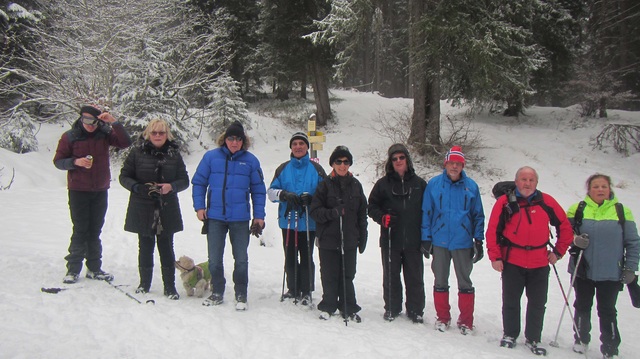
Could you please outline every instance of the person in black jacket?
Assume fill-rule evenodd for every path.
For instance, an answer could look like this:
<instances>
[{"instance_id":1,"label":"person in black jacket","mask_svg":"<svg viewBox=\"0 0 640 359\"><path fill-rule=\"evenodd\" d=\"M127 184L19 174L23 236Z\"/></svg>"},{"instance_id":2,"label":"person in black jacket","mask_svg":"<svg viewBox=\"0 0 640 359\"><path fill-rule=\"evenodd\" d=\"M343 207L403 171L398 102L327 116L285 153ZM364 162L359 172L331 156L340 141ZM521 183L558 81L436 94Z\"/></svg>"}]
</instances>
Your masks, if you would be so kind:
<instances>
[{"instance_id":1,"label":"person in black jacket","mask_svg":"<svg viewBox=\"0 0 640 359\"><path fill-rule=\"evenodd\" d=\"M319 248L320 270L323 293L322 301L316 307L321 311L320 319L328 320L338 308L343 318L358 322L362 321L357 313L362 308L356 303L355 288L353 282L356 272L356 265L357 249L361 254L365 250L367 239L367 201L361 184L349 171L350 166L353 162L353 158L347 147L338 145L330 157L330 164L333 170L327 178L318 185L310 206L310 215L317 223L316 232L317 244Z\"/></svg>"},{"instance_id":2,"label":"person in black jacket","mask_svg":"<svg viewBox=\"0 0 640 359\"><path fill-rule=\"evenodd\" d=\"M426 181L416 174L407 148L401 144L393 144L388 151L388 158L385 165L385 176L378 180L370 193L368 211L369 217L381 225L380 241L383 269L383 297L385 304L384 320L393 321L402 310L403 293L400 272L403 272L406 289L406 314L415 323L423 323L423 318L425 303L424 272L423 256L420 250L421 242L421 210L423 194L426 187Z\"/></svg>"},{"instance_id":3,"label":"person in black jacket","mask_svg":"<svg viewBox=\"0 0 640 359\"><path fill-rule=\"evenodd\" d=\"M136 293L144 293L149 292L152 280L154 249L157 240L164 286L164 295L173 300L179 299L175 284L175 255L173 245L173 234L183 230L183 222L177 193L188 188L189 179L185 164L166 122L160 119L152 119L141 136L143 141L131 150L126 159L120 173L119 180L122 186L131 191L124 228L128 232L138 233L139 243L139 253L138 257L140 280Z\"/></svg>"}]
</instances>

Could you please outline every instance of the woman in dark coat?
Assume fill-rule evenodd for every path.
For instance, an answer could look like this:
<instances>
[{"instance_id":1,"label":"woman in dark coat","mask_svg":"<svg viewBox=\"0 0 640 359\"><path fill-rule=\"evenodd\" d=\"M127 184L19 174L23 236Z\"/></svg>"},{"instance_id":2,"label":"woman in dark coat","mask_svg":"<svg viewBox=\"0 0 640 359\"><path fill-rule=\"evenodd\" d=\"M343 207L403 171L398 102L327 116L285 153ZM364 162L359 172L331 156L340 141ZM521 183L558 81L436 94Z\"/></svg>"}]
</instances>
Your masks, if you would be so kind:
<instances>
[{"instance_id":1,"label":"woman in dark coat","mask_svg":"<svg viewBox=\"0 0 640 359\"><path fill-rule=\"evenodd\" d=\"M354 159L346 146L338 146L330 156L330 163L333 169L330 175L318 185L310 206L310 215L316 222L316 236L318 241L321 279L323 290L322 300L317 307L321 311L320 319L328 320L338 308L343 318L358 322L362 320L356 313L362 308L356 303L355 288L353 282L356 272L356 265L357 249L361 254L365 250L367 239L367 202L361 183L348 171Z\"/></svg>"},{"instance_id":2,"label":"woman in dark coat","mask_svg":"<svg viewBox=\"0 0 640 359\"><path fill-rule=\"evenodd\" d=\"M119 177L121 185L131 191L124 229L129 232L138 233L139 241L139 253L138 257L140 280L136 293L147 293L152 283L154 247L157 239L164 285L164 295L173 300L179 299L175 284L175 255L173 247L173 234L183 230L183 225L177 193L188 188L189 179L185 164L166 122L160 119L153 119L141 135L143 141L132 149L125 161Z\"/></svg>"}]
</instances>

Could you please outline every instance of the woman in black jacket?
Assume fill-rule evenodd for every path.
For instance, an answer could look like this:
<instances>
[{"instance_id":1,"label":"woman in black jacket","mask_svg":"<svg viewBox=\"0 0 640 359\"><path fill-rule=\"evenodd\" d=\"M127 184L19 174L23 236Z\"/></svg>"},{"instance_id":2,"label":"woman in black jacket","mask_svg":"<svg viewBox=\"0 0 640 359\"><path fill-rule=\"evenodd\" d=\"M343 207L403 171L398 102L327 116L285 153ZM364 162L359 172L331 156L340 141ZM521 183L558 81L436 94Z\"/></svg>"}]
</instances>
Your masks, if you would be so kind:
<instances>
[{"instance_id":1,"label":"woman in black jacket","mask_svg":"<svg viewBox=\"0 0 640 359\"><path fill-rule=\"evenodd\" d=\"M400 272L403 272L406 289L406 314L415 323L423 323L423 315L425 304L424 271L423 255L420 250L421 240L422 198L427 184L425 180L416 175L407 148L401 144L393 144L388 151L388 157L385 167L385 176L378 180L370 193L368 211L369 217L381 225L380 243L383 268L383 297L385 304L384 320L393 321L402 310L403 290Z\"/></svg>"},{"instance_id":2,"label":"woman in black jacket","mask_svg":"<svg viewBox=\"0 0 640 359\"><path fill-rule=\"evenodd\" d=\"M337 308L343 317L360 323L361 319L357 313L361 308L356 302L355 289L353 282L356 272L356 265L357 249L361 254L365 250L367 239L367 201L361 184L349 171L353 158L347 147L338 145L330 157L330 164L333 170L329 176L318 185L310 207L310 215L316 222L316 236L318 241L321 279L323 290L322 301L318 304L318 308L321 312L320 319L328 320Z\"/></svg>"},{"instance_id":3,"label":"woman in black jacket","mask_svg":"<svg viewBox=\"0 0 640 359\"><path fill-rule=\"evenodd\" d=\"M153 119L141 135L143 141L132 149L125 161L119 177L120 184L131 192L125 222L125 231L138 233L139 243L139 253L138 257L140 280L136 293L147 293L150 289L153 273L153 260L155 243L157 239L164 285L164 295L173 300L179 299L175 284L175 255L173 247L173 234L183 230L183 225L177 193L188 188L189 180L185 164L166 122L160 119Z\"/></svg>"}]
</instances>

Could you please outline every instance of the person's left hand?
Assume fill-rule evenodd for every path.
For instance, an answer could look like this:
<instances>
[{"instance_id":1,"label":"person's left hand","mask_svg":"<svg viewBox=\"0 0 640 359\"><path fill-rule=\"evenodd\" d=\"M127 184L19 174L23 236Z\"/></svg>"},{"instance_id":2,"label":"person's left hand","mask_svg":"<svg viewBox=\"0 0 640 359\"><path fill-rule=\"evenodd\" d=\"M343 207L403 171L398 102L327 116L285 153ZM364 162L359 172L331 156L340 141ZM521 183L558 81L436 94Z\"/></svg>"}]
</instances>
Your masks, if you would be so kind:
<instances>
[{"instance_id":1,"label":"person's left hand","mask_svg":"<svg viewBox=\"0 0 640 359\"><path fill-rule=\"evenodd\" d=\"M102 121L108 123L113 123L117 121L109 112L102 112L97 118Z\"/></svg>"},{"instance_id":2,"label":"person's left hand","mask_svg":"<svg viewBox=\"0 0 640 359\"><path fill-rule=\"evenodd\" d=\"M263 219L257 219L257 218L252 220L252 223L250 229L250 233L256 237L258 237L263 234L262 233L262 232L265 227L265 223Z\"/></svg>"}]
</instances>

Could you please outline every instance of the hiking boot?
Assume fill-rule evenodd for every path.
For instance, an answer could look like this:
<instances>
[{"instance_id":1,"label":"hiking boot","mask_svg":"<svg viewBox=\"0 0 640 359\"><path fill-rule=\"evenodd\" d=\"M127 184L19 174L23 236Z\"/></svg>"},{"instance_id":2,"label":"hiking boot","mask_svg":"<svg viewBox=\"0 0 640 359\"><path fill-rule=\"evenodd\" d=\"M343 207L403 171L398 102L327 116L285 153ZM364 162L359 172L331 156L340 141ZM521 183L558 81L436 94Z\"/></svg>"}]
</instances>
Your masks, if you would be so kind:
<instances>
[{"instance_id":1,"label":"hiking boot","mask_svg":"<svg viewBox=\"0 0 640 359\"><path fill-rule=\"evenodd\" d=\"M394 313L390 311L385 311L384 316L383 314L383 319L390 322L395 320L397 318L398 314L399 313Z\"/></svg>"},{"instance_id":2,"label":"hiking boot","mask_svg":"<svg viewBox=\"0 0 640 359\"><path fill-rule=\"evenodd\" d=\"M507 336L505 335L500 341L500 347L510 348L514 348L516 345L516 339L513 337Z\"/></svg>"},{"instance_id":3,"label":"hiking boot","mask_svg":"<svg viewBox=\"0 0 640 359\"><path fill-rule=\"evenodd\" d=\"M178 300L180 297L175 288L175 287L171 288L165 288L164 293L164 294L168 299L173 300Z\"/></svg>"},{"instance_id":4,"label":"hiking boot","mask_svg":"<svg viewBox=\"0 0 640 359\"><path fill-rule=\"evenodd\" d=\"M135 293L140 294L145 294L149 292L150 291L143 286L138 286L140 287L136 288Z\"/></svg>"},{"instance_id":5,"label":"hiking boot","mask_svg":"<svg viewBox=\"0 0 640 359\"><path fill-rule=\"evenodd\" d=\"M247 299L245 295L237 295L236 298L236 305L235 307L236 311L245 311L247 308Z\"/></svg>"},{"instance_id":6,"label":"hiking boot","mask_svg":"<svg viewBox=\"0 0 640 359\"><path fill-rule=\"evenodd\" d=\"M332 314L328 312L324 311L321 311L320 316L319 314L319 319L324 320L329 320L331 318Z\"/></svg>"},{"instance_id":7,"label":"hiking boot","mask_svg":"<svg viewBox=\"0 0 640 359\"><path fill-rule=\"evenodd\" d=\"M222 294L212 293L209 297L204 300L202 304L204 306L215 306L219 305L223 303L223 296Z\"/></svg>"},{"instance_id":8,"label":"hiking boot","mask_svg":"<svg viewBox=\"0 0 640 359\"><path fill-rule=\"evenodd\" d=\"M473 334L473 327L470 327L464 324L459 324L458 327L459 330L462 335L466 335Z\"/></svg>"},{"instance_id":9,"label":"hiking boot","mask_svg":"<svg viewBox=\"0 0 640 359\"><path fill-rule=\"evenodd\" d=\"M542 356L546 356L547 352L545 348L539 347L540 343L535 341L532 341L527 339L525 342L525 346L530 349L533 354Z\"/></svg>"},{"instance_id":10,"label":"hiking boot","mask_svg":"<svg viewBox=\"0 0 640 359\"><path fill-rule=\"evenodd\" d=\"M310 294L305 294L304 296L303 294L301 301L301 305L306 306L310 305L311 303L311 298Z\"/></svg>"},{"instance_id":11,"label":"hiking boot","mask_svg":"<svg viewBox=\"0 0 640 359\"><path fill-rule=\"evenodd\" d=\"M435 329L441 332L444 332L449 328L450 322L445 322L438 319L435 323Z\"/></svg>"},{"instance_id":12,"label":"hiking boot","mask_svg":"<svg viewBox=\"0 0 640 359\"><path fill-rule=\"evenodd\" d=\"M579 341L576 341L573 346L572 348L573 352L580 354L585 354L588 350L588 343L583 343Z\"/></svg>"},{"instance_id":13,"label":"hiking boot","mask_svg":"<svg viewBox=\"0 0 640 359\"><path fill-rule=\"evenodd\" d=\"M423 316L421 314L412 312L409 312L407 315L412 322L416 324L423 324L424 322Z\"/></svg>"},{"instance_id":14,"label":"hiking boot","mask_svg":"<svg viewBox=\"0 0 640 359\"><path fill-rule=\"evenodd\" d=\"M79 278L79 275L76 273L71 272L67 272L63 279L63 283L68 284L73 284L77 282Z\"/></svg>"},{"instance_id":15,"label":"hiking boot","mask_svg":"<svg viewBox=\"0 0 640 359\"><path fill-rule=\"evenodd\" d=\"M100 270L94 271L87 270L86 277L86 278L91 279L98 280L102 280L110 282L114 279L114 276L111 274L103 271L99 269Z\"/></svg>"}]
</instances>

